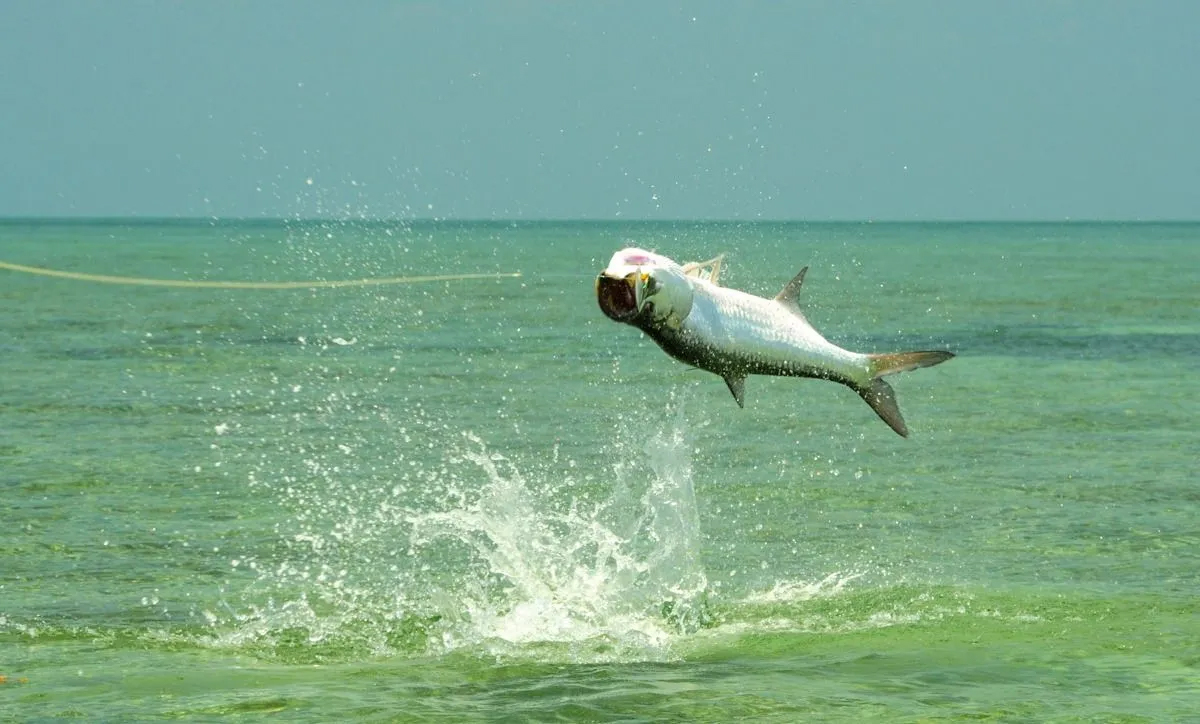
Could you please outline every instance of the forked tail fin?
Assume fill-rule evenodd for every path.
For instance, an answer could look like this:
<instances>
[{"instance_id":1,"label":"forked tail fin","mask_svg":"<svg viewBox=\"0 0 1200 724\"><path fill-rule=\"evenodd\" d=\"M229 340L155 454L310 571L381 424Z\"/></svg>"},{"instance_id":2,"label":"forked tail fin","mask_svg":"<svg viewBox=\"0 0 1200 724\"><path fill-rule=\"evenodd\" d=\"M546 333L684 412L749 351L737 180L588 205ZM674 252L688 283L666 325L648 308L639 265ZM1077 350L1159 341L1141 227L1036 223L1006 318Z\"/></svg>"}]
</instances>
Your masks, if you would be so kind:
<instances>
[{"instance_id":1,"label":"forked tail fin","mask_svg":"<svg viewBox=\"0 0 1200 724\"><path fill-rule=\"evenodd\" d=\"M919 368L937 365L954 357L954 353L946 351L914 351L889 354L871 354L867 356L871 359L873 375L877 377L903 372Z\"/></svg>"},{"instance_id":2,"label":"forked tail fin","mask_svg":"<svg viewBox=\"0 0 1200 724\"><path fill-rule=\"evenodd\" d=\"M919 368L932 366L953 358L954 354L947 351L916 351L890 354L876 354L868 355L871 361L873 378L868 385L853 388L862 398L895 432L904 437L908 436L907 428L896 401L893 388L881 377L888 375Z\"/></svg>"}]
</instances>

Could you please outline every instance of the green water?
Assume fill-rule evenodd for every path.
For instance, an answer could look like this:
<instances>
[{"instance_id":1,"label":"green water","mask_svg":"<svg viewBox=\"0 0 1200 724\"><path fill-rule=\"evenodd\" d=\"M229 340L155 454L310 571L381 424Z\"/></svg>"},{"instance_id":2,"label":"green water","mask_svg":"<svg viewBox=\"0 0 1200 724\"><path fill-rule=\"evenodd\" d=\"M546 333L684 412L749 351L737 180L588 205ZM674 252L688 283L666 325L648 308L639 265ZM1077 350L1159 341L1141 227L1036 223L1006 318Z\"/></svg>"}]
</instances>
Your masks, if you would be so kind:
<instances>
[{"instance_id":1,"label":"green water","mask_svg":"<svg viewBox=\"0 0 1200 724\"><path fill-rule=\"evenodd\" d=\"M63 270L156 278L254 281L519 271L522 278L290 292L114 286L0 271L0 561L0 718L364 721L1200 721L1200 530L1195 407L1200 389L1200 225L838 224L582 224L59 223L8 221L0 225L0 260ZM771 296L805 264L807 316L830 340L863 352L948 347L958 359L893 380L913 437L899 439L850 391L826 381L750 378L742 411L717 377L674 363L634 329L609 322L595 306L592 281L614 250L633 242L686 261L728 252L724 284Z\"/></svg>"}]
</instances>

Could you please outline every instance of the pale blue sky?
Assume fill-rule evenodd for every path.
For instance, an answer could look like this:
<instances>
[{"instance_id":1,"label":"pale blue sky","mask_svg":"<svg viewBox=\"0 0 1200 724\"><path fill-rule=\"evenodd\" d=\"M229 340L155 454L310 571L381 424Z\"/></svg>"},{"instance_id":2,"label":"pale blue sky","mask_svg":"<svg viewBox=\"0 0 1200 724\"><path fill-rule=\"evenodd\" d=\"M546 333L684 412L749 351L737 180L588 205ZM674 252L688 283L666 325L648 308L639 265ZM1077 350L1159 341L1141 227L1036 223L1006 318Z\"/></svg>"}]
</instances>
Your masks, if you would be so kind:
<instances>
[{"instance_id":1,"label":"pale blue sky","mask_svg":"<svg viewBox=\"0 0 1200 724\"><path fill-rule=\"evenodd\" d=\"M512 218L1035 219L1198 219L1200 211L1200 1L833 2L409 2L272 0L181 2L0 0L0 215L301 216Z\"/></svg>"}]
</instances>

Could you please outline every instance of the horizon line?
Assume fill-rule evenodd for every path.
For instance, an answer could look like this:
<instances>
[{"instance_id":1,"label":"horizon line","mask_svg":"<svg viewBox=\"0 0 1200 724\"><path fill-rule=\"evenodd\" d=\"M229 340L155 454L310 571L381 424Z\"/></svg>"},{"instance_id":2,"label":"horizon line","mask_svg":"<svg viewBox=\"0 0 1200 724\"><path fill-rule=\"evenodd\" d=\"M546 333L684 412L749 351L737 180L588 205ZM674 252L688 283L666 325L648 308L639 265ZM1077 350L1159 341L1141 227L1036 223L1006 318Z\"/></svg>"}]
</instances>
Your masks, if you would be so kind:
<instances>
[{"instance_id":1,"label":"horizon line","mask_svg":"<svg viewBox=\"0 0 1200 724\"><path fill-rule=\"evenodd\" d=\"M715 224L726 225L749 224L843 224L847 225L892 224L1183 224L1200 223L1200 218L1021 218L1007 219L985 218L938 218L916 219L872 218L757 218L753 219L705 217L657 218L638 217L620 218L571 218L549 217L540 218L426 217L395 217L283 216L81 215L0 215L0 224L39 222L64 223L186 223L195 224L250 223L273 224L300 223L421 224L498 224L509 225L532 224Z\"/></svg>"}]
</instances>

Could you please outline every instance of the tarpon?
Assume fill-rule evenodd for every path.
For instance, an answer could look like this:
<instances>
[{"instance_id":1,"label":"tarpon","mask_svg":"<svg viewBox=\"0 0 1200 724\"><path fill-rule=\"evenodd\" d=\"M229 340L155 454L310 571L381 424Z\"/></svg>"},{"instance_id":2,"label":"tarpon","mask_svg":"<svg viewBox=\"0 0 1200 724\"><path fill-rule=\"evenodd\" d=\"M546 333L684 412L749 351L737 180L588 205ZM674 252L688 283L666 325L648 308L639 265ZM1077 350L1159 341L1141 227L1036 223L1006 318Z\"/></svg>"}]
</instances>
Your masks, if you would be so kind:
<instances>
[{"instance_id":1,"label":"tarpon","mask_svg":"<svg viewBox=\"0 0 1200 724\"><path fill-rule=\"evenodd\" d=\"M950 351L917 351L886 354L854 353L829 342L811 326L800 309L798 298L808 267L803 268L773 300L718 286L722 257L703 262L681 265L664 256L633 247L618 251L595 282L600 309L611 319L637 327L657 343L667 354L686 364L721 375L739 406L744 407L746 376L763 375L806 377L835 381L850 387L898 434L907 437L908 432L891 387L882 376L938 364L954 357Z\"/></svg>"}]
</instances>

